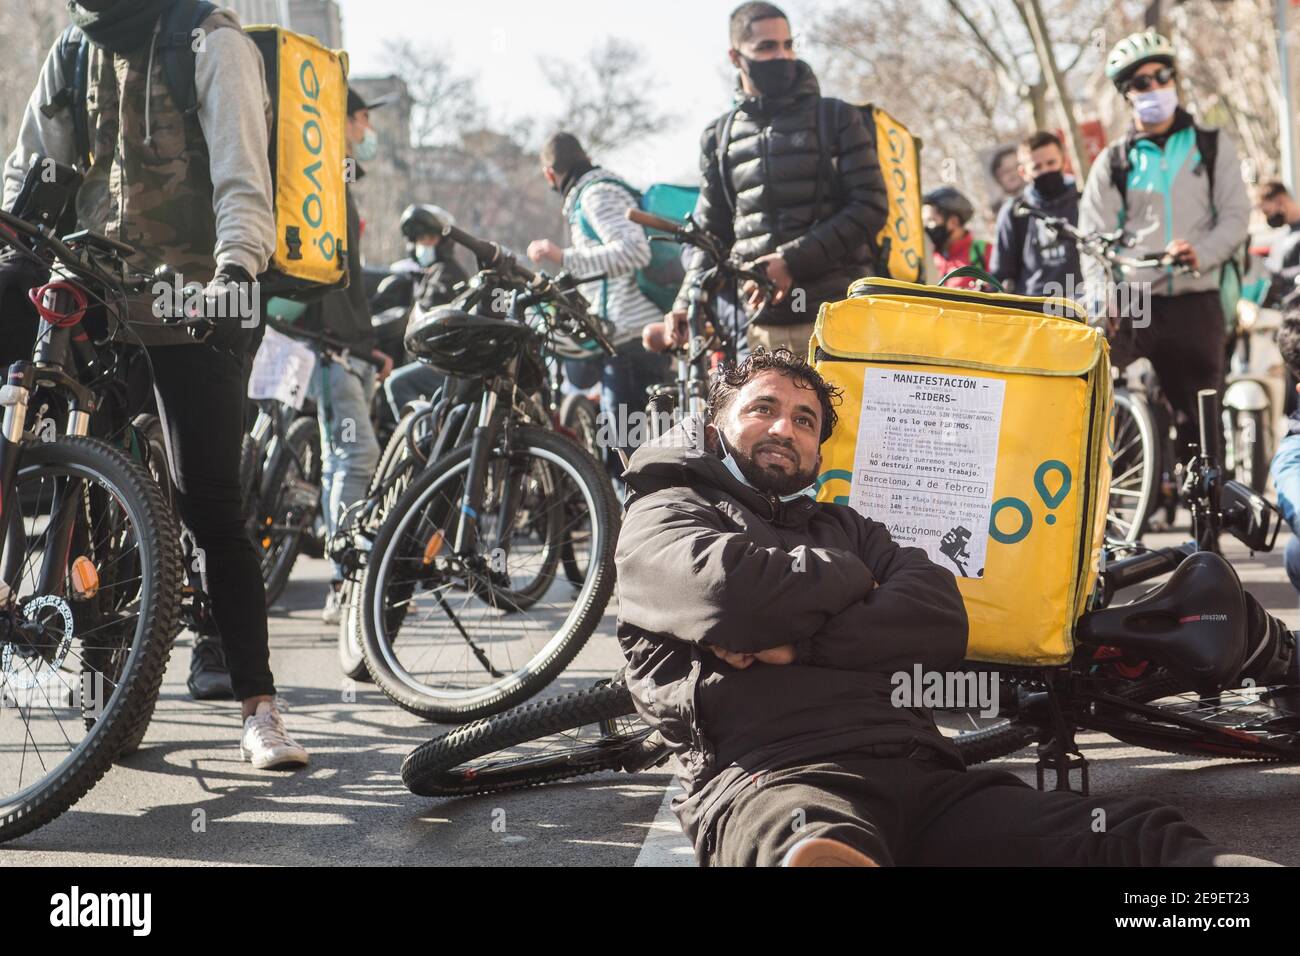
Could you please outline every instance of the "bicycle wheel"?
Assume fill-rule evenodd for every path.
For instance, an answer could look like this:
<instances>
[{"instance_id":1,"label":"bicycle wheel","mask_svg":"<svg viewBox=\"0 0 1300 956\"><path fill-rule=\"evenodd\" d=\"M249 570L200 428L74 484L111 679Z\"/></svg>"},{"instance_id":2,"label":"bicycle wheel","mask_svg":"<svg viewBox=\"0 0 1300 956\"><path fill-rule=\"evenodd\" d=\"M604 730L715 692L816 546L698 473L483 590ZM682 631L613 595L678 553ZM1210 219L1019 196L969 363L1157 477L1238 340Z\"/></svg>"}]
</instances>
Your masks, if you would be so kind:
<instances>
[{"instance_id":1,"label":"bicycle wheel","mask_svg":"<svg viewBox=\"0 0 1300 956\"><path fill-rule=\"evenodd\" d=\"M310 533L310 527L320 506L321 459L319 432L316 421L308 417L299 417L293 421L282 438L284 449L271 473L262 473L261 486L264 491L255 503L250 520L250 531L261 564L268 608L278 599L288 580L304 537Z\"/></svg>"},{"instance_id":2,"label":"bicycle wheel","mask_svg":"<svg viewBox=\"0 0 1300 956\"><path fill-rule=\"evenodd\" d=\"M1145 399L1123 388L1115 388L1110 449L1112 465L1112 476L1108 508L1106 537L1130 543L1141 539L1147 519L1156 507L1160 476L1159 456L1155 422Z\"/></svg>"},{"instance_id":3,"label":"bicycle wheel","mask_svg":"<svg viewBox=\"0 0 1300 956\"><path fill-rule=\"evenodd\" d=\"M171 481L167 461L166 445L160 420L155 415L139 415L132 421L141 453L142 464L159 487L165 501L171 501ZM136 726L127 734L119 751L119 758L129 756L138 750L147 731L161 688L163 672L159 670L155 681L145 692L148 704ZM184 627L179 614L169 640L173 641ZM178 555L182 551L178 541ZM174 514L172 524L177 525Z\"/></svg>"},{"instance_id":4,"label":"bicycle wheel","mask_svg":"<svg viewBox=\"0 0 1300 956\"><path fill-rule=\"evenodd\" d=\"M361 682L372 682L362 653L360 633L360 607L361 589L356 583L344 580L343 592L340 596L342 611L338 628L338 652L341 669L346 678Z\"/></svg>"},{"instance_id":5,"label":"bicycle wheel","mask_svg":"<svg viewBox=\"0 0 1300 956\"><path fill-rule=\"evenodd\" d=\"M54 819L90 790L148 718L167 661L178 613L182 578L176 529L158 486L141 466L117 449L95 439L67 437L26 447L5 510L10 519L0 555L0 574L8 590L0 606L0 703L8 713L0 722L0 841L12 839ZM54 540L71 542L65 567L45 567Z\"/></svg>"},{"instance_id":6,"label":"bicycle wheel","mask_svg":"<svg viewBox=\"0 0 1300 956\"><path fill-rule=\"evenodd\" d=\"M1230 476L1260 494L1264 492L1268 480L1269 462L1267 452L1267 413L1261 410L1228 410L1225 414L1228 426L1225 438L1225 447L1229 453L1228 469Z\"/></svg>"},{"instance_id":7,"label":"bicycle wheel","mask_svg":"<svg viewBox=\"0 0 1300 956\"><path fill-rule=\"evenodd\" d=\"M538 428L518 427L511 431L508 451L501 446L489 451L478 549L469 555L452 552L472 447L466 444L429 466L415 479L381 526L364 575L362 649L371 674L382 690L400 706L427 719L459 722L496 713L536 693L573 659L598 624L613 590L613 552L620 520L611 485L590 454L565 437ZM586 572L577 588L556 573L566 547L574 550L576 566Z\"/></svg>"},{"instance_id":8,"label":"bicycle wheel","mask_svg":"<svg viewBox=\"0 0 1300 956\"><path fill-rule=\"evenodd\" d=\"M562 428L567 429L575 440L599 459L604 453L599 440L599 407L584 394L576 393L565 397L559 409L559 422Z\"/></svg>"},{"instance_id":9,"label":"bicycle wheel","mask_svg":"<svg viewBox=\"0 0 1300 956\"><path fill-rule=\"evenodd\" d=\"M461 796L517 789L609 770L638 769L662 763L671 754L635 714L632 698L621 681L527 704L490 718L478 720L422 744L406 757L401 768L402 781L412 793L423 796Z\"/></svg>"},{"instance_id":10,"label":"bicycle wheel","mask_svg":"<svg viewBox=\"0 0 1300 956\"><path fill-rule=\"evenodd\" d=\"M1124 712L1111 718L1092 716L1089 725L1135 747L1182 755L1280 762L1300 762L1300 686L1276 686L1227 689L1206 697L1190 692L1164 672L1139 682L1116 697L1152 705L1157 713Z\"/></svg>"}]
</instances>

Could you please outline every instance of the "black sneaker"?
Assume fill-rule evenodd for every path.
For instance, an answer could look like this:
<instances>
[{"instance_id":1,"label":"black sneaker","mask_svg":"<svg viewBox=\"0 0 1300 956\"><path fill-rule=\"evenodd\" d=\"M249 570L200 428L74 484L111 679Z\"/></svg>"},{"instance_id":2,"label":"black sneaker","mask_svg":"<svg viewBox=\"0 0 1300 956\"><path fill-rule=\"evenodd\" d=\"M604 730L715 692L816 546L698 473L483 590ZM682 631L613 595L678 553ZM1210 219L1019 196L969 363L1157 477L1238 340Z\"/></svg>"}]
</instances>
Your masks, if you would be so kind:
<instances>
[{"instance_id":1,"label":"black sneaker","mask_svg":"<svg viewBox=\"0 0 1300 956\"><path fill-rule=\"evenodd\" d=\"M234 694L230 676L220 638L213 636L197 636L195 640L192 653L190 673L187 684L192 698L196 700L234 700Z\"/></svg>"}]
</instances>

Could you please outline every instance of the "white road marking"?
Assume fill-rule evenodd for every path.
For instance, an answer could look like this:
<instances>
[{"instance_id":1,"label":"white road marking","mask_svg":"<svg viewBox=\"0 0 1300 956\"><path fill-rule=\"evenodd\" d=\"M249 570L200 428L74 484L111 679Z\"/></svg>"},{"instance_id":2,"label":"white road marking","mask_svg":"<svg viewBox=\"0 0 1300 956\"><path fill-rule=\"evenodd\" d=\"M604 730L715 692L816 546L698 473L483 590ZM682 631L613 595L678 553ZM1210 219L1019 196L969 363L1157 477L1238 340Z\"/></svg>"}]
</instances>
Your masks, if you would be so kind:
<instances>
[{"instance_id":1,"label":"white road marking","mask_svg":"<svg viewBox=\"0 0 1300 956\"><path fill-rule=\"evenodd\" d=\"M671 800L683 791L674 781L667 788L655 818L649 827L634 866L639 867L696 866L694 852L670 806Z\"/></svg>"}]
</instances>

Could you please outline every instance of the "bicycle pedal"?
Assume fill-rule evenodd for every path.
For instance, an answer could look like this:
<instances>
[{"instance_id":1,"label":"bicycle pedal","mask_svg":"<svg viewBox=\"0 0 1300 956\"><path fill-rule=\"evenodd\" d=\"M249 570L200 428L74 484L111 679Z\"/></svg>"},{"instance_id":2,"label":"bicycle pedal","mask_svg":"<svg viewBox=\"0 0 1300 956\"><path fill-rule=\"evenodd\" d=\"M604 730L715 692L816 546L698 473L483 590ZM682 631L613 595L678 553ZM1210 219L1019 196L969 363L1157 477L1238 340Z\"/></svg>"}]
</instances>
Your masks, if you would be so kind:
<instances>
[{"instance_id":1,"label":"bicycle pedal","mask_svg":"<svg viewBox=\"0 0 1300 956\"><path fill-rule=\"evenodd\" d=\"M1052 743L1039 745L1037 762L1035 767L1037 788L1040 792L1045 790L1045 771L1054 771L1056 776L1054 791L1072 792L1084 796L1089 795L1088 760L1077 750L1057 754ZM1071 773L1075 770L1080 771L1080 789L1076 790L1071 786Z\"/></svg>"}]
</instances>

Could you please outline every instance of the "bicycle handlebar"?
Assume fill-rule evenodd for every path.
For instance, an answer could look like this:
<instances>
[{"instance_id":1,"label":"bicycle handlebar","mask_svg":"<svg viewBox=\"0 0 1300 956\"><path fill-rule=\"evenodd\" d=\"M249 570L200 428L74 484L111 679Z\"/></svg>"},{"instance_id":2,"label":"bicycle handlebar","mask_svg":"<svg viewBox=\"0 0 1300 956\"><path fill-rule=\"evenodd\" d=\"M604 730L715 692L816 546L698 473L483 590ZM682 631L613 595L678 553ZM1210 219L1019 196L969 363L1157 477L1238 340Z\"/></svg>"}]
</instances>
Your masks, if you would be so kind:
<instances>
[{"instance_id":1,"label":"bicycle handlebar","mask_svg":"<svg viewBox=\"0 0 1300 956\"><path fill-rule=\"evenodd\" d=\"M629 209L626 215L629 220L645 227L654 229L671 234L678 239L683 232L683 224L639 209Z\"/></svg>"},{"instance_id":2,"label":"bicycle handlebar","mask_svg":"<svg viewBox=\"0 0 1300 956\"><path fill-rule=\"evenodd\" d=\"M1123 229L1108 233L1084 233L1067 219L1045 213L1018 200L1012 210L1016 217L1038 219L1073 240L1082 252L1108 264L1131 270L1172 268L1177 272L1185 273L1195 278L1200 276L1199 270L1191 268L1188 264L1167 252L1139 257L1124 256L1118 252L1118 248L1127 245Z\"/></svg>"}]
</instances>

